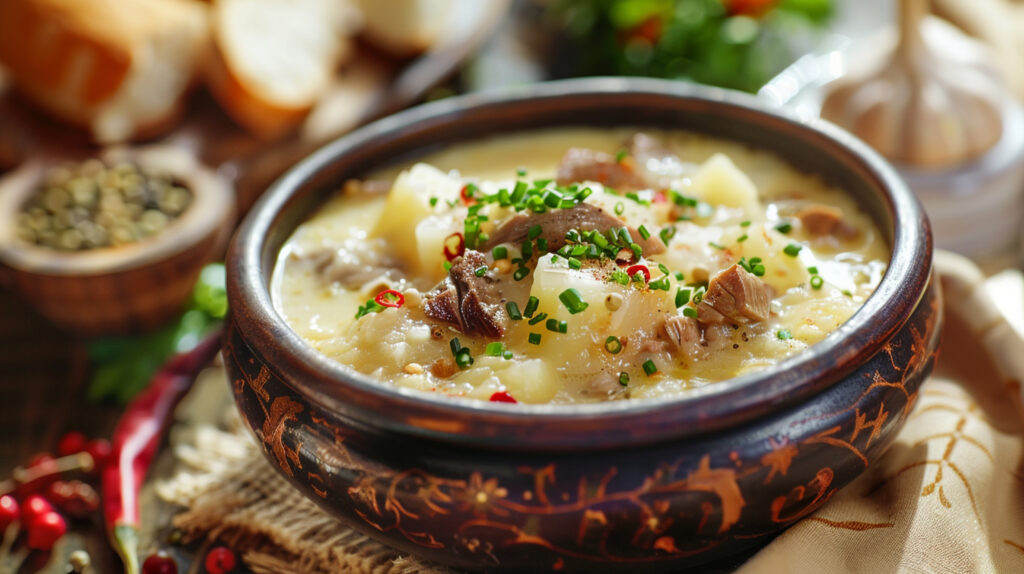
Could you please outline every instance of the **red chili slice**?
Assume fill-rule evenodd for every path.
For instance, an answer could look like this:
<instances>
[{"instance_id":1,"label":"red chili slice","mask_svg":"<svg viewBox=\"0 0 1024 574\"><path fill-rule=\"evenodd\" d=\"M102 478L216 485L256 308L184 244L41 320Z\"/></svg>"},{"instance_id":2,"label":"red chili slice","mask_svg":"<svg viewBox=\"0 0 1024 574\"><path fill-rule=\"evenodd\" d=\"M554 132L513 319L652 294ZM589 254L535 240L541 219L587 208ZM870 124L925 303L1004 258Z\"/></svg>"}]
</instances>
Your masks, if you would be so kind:
<instances>
[{"instance_id":1,"label":"red chili slice","mask_svg":"<svg viewBox=\"0 0 1024 574\"><path fill-rule=\"evenodd\" d=\"M403 294L396 290L392 289L388 289L379 293L375 298L375 302L382 306L397 308L402 306L405 300Z\"/></svg>"},{"instance_id":2,"label":"red chili slice","mask_svg":"<svg viewBox=\"0 0 1024 574\"><path fill-rule=\"evenodd\" d=\"M632 266L627 269L627 275L631 278L638 272L642 273L645 278L645 282L650 282L650 271L646 266L637 264Z\"/></svg>"},{"instance_id":3,"label":"red chili slice","mask_svg":"<svg viewBox=\"0 0 1024 574\"><path fill-rule=\"evenodd\" d=\"M506 391L500 391L492 394L490 398L490 402L516 403L519 402Z\"/></svg>"},{"instance_id":4,"label":"red chili slice","mask_svg":"<svg viewBox=\"0 0 1024 574\"><path fill-rule=\"evenodd\" d=\"M471 189L469 184L462 186L460 193L460 197L464 205L470 205L475 203L476 199Z\"/></svg>"},{"instance_id":5,"label":"red chili slice","mask_svg":"<svg viewBox=\"0 0 1024 574\"><path fill-rule=\"evenodd\" d=\"M663 191L658 191L653 195L652 202L656 204L660 204L667 203L668 199L666 193Z\"/></svg>"},{"instance_id":6,"label":"red chili slice","mask_svg":"<svg viewBox=\"0 0 1024 574\"><path fill-rule=\"evenodd\" d=\"M465 240L463 234L459 232L455 232L444 239L443 248L443 253L449 262L464 254L465 248Z\"/></svg>"}]
</instances>

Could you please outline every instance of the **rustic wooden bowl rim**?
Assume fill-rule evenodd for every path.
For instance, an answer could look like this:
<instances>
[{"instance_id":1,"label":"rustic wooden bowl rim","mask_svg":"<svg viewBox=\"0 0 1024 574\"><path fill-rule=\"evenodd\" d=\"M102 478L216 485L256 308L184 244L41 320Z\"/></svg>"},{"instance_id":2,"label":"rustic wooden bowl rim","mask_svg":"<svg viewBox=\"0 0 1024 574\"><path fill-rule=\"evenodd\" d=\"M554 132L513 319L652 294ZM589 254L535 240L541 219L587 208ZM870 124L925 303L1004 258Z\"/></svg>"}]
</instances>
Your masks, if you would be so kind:
<instances>
[{"instance_id":1,"label":"rustic wooden bowl rim","mask_svg":"<svg viewBox=\"0 0 1024 574\"><path fill-rule=\"evenodd\" d=\"M58 164L41 160L28 162L0 181L0 219L9 222L0 226L0 262L22 271L48 275L102 275L153 264L185 250L206 238L213 239L209 232L219 225L227 225L234 208L233 192L224 179L202 166L191 152L172 146L152 146L138 149L114 148L103 153L101 158L109 163L128 158L144 167L151 166L167 169L186 180L193 197L192 203L185 212L157 234L134 243L79 252L62 252L26 243L17 237L14 219L48 170Z\"/></svg>"},{"instance_id":2,"label":"rustic wooden bowl rim","mask_svg":"<svg viewBox=\"0 0 1024 574\"><path fill-rule=\"evenodd\" d=\"M838 382L878 351L906 322L922 297L932 274L932 239L929 224L917 200L885 160L854 136L823 120L798 116L789 110L773 109L750 95L674 81L631 78L587 78L538 84L495 93L472 94L428 104L385 118L332 142L291 169L274 184L251 211L234 238L228 256L228 293L234 324L255 353L269 363L295 391L332 414L355 419L376 429L458 443L492 447L507 429L528 426L537 430L509 448L529 449L607 448L689 436L735 426L807 398ZM876 291L849 320L815 346L768 368L696 389L670 399L635 399L583 405L512 405L446 397L382 384L319 353L296 334L276 311L267 287L277 253L266 253L267 238L280 231L282 214L297 207L296 196L329 183L318 177L338 158L348 154L373 155L372 146L413 126L441 130L462 120L464 110L507 111L526 102L608 101L635 95L699 101L703 105L781 125L810 145L819 143L840 149L844 164L854 165L881 194L893 223L891 262ZM601 445L594 445L593 432L597 429L623 429L620 438L603 432Z\"/></svg>"}]
</instances>

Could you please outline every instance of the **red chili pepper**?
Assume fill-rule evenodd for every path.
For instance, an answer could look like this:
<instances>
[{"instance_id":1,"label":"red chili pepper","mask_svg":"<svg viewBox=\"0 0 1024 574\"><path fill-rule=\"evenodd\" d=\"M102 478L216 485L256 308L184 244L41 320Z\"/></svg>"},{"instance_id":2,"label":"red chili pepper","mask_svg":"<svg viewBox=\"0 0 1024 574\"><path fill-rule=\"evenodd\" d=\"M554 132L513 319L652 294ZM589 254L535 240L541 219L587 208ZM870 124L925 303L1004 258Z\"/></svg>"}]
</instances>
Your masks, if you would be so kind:
<instances>
[{"instance_id":1,"label":"red chili pepper","mask_svg":"<svg viewBox=\"0 0 1024 574\"><path fill-rule=\"evenodd\" d=\"M492 394L489 400L491 402L516 403L518 402L513 396L506 391L500 391Z\"/></svg>"},{"instance_id":2,"label":"red chili pepper","mask_svg":"<svg viewBox=\"0 0 1024 574\"><path fill-rule=\"evenodd\" d=\"M638 264L632 266L627 269L627 274L631 279L638 272L643 274L645 278L645 282L649 282L651 274L648 268L643 265Z\"/></svg>"},{"instance_id":3,"label":"red chili pepper","mask_svg":"<svg viewBox=\"0 0 1024 574\"><path fill-rule=\"evenodd\" d=\"M469 184L462 186L460 193L460 198L464 205L470 205L476 202L476 199L473 193L472 189Z\"/></svg>"},{"instance_id":4,"label":"red chili pepper","mask_svg":"<svg viewBox=\"0 0 1024 574\"><path fill-rule=\"evenodd\" d=\"M166 363L154 376L145 390L133 399L116 425L112 436L113 450L112 458L101 474L102 494L105 519L112 544L123 559L126 574L139 574L138 538L139 518L138 493L175 407L191 387L197 375L221 349L222 331L219 327L189 352L177 355Z\"/></svg>"},{"instance_id":5,"label":"red chili pepper","mask_svg":"<svg viewBox=\"0 0 1024 574\"><path fill-rule=\"evenodd\" d=\"M387 289L389 290L382 291L374 298L375 302L382 306L386 307L399 308L405 303L404 295L398 291L393 289Z\"/></svg>"},{"instance_id":6,"label":"red chili pepper","mask_svg":"<svg viewBox=\"0 0 1024 574\"><path fill-rule=\"evenodd\" d=\"M463 234L459 232L455 232L444 239L443 248L443 252L446 258L449 262L464 254L465 248L465 240ZM455 244L452 246L453 240L455 240Z\"/></svg>"}]
</instances>

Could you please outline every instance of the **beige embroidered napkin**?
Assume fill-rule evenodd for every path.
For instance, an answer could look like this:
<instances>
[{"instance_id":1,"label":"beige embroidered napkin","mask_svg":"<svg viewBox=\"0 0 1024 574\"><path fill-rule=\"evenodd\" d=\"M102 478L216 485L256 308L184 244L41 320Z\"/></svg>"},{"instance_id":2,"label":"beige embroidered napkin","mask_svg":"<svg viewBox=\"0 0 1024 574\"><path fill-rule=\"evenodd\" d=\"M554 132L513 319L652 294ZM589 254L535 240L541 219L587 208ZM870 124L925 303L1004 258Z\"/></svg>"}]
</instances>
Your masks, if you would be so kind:
<instances>
[{"instance_id":1,"label":"beige embroidered napkin","mask_svg":"<svg viewBox=\"0 0 1024 574\"><path fill-rule=\"evenodd\" d=\"M738 574L853 572L944 572L955 573L1024 572L1024 478L1020 381L1024 379L1024 343L1008 324L984 289L984 279L970 261L947 254L939 254L936 261L943 278L947 315L942 354L937 371L923 387L915 412L883 458L818 512L791 527L742 566ZM329 517L287 484L262 457L253 440L234 416L227 431L199 425L178 437L176 451L181 469L175 478L157 486L161 496L186 508L173 522L192 536L223 537L241 552L244 561L257 573L434 574L444 569L395 552L351 530ZM223 393L223 372L213 372L214 388Z\"/></svg>"}]
</instances>

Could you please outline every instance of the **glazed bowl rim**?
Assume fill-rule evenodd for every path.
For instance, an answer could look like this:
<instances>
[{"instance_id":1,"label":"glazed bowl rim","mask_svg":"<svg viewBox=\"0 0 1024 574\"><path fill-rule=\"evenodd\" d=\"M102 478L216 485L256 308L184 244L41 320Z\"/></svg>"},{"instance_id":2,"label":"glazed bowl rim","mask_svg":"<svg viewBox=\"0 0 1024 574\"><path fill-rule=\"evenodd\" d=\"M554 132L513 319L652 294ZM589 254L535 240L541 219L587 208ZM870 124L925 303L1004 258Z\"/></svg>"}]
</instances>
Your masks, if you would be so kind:
<instances>
[{"instance_id":1,"label":"glazed bowl rim","mask_svg":"<svg viewBox=\"0 0 1024 574\"><path fill-rule=\"evenodd\" d=\"M618 428L633 428L618 441L618 445L650 442L733 426L816 393L835 383L878 350L906 322L922 297L931 274L932 240L929 224L918 201L887 162L857 138L824 120L799 116L790 110L773 108L749 94L667 80L607 77L553 81L499 91L470 94L422 105L385 118L336 139L301 161L270 186L242 223L231 244L227 262L230 319L252 349L280 371L311 376L289 378L288 385L298 393L327 409L340 404L349 407L340 415L353 417L375 428L453 442L489 445L505 425L539 424L538 428L559 428L558 437L540 432L519 442L514 448L569 448L588 443L595 419ZM683 393L668 399L635 399L587 404L511 405L439 396L380 383L321 354L291 329L277 311L270 296L269 279L277 254L271 260L264 255L266 239L291 199L337 158L410 126L428 124L442 127L459 121L459 112L471 109L501 109L535 100L645 94L650 96L689 99L764 116L790 124L805 135L831 140L874 179L874 187L880 190L893 224L890 264L876 290L848 321L815 345L768 368ZM643 431L651 417L675 422L673 430ZM368 404L388 405L386 412L365 410ZM450 426L415 422L425 420L458 422ZM480 133L461 142L486 137Z\"/></svg>"}]
</instances>

